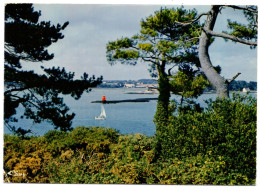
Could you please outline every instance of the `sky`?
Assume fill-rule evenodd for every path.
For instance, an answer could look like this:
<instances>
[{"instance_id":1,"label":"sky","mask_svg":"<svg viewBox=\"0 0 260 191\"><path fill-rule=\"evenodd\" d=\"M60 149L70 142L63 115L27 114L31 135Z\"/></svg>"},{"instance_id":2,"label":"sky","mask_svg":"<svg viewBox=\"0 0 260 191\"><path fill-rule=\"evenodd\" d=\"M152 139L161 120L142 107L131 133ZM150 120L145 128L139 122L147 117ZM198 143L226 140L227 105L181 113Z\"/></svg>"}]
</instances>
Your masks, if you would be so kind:
<instances>
[{"instance_id":1,"label":"sky","mask_svg":"<svg viewBox=\"0 0 260 191\"><path fill-rule=\"evenodd\" d=\"M66 71L75 72L75 76L78 78L85 72L91 76L94 75L98 77L102 75L105 80L137 80L143 78L151 78L148 69L148 64L144 63L139 63L135 66L118 64L111 66L106 59L106 46L109 41L113 41L123 37L130 37L140 31L140 21L151 15L162 7L172 8L180 7L180 5L147 5L149 4L141 5L97 4L34 4L35 10L41 10L41 15L40 20L50 21L55 25L58 23L62 24L67 21L71 22L63 32L65 38L52 45L48 48L49 52L55 55L53 60L42 63L24 63L25 69L32 69L38 72L41 65L48 67L56 66L65 67ZM228 79L232 78L238 72L242 73L236 80L257 81L257 49L251 50L249 46L231 42L225 42L222 38L217 38L210 48L210 56L214 66L220 65L222 68L222 76ZM218 18L215 29L220 32L226 29L226 18L236 19L243 22L240 12L227 9L222 11ZM196 5L192 6L183 6L188 9L196 8L199 13L208 11L211 6L202 4L201 6Z\"/></svg>"}]
</instances>

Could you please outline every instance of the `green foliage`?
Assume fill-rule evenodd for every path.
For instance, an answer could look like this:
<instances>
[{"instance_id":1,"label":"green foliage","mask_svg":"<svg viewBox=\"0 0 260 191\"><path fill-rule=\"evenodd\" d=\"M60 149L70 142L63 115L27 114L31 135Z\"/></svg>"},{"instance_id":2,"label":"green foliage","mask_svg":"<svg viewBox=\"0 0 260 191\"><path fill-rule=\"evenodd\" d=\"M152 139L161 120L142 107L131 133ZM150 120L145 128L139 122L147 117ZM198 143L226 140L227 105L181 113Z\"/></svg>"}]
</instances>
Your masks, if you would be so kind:
<instances>
[{"instance_id":1,"label":"green foliage","mask_svg":"<svg viewBox=\"0 0 260 191\"><path fill-rule=\"evenodd\" d=\"M160 138L162 147L162 158L174 158L183 159L183 158L196 156L199 154L205 155L209 154L214 158L221 156L225 162L228 173L232 173L244 175L242 179L246 178L251 180L255 179L256 167L256 100L250 97L245 97L238 95L234 95L233 100L227 99L218 99L215 101L208 101L208 108L203 112L190 111L178 116L172 116L170 124L165 129Z\"/></svg>"},{"instance_id":2,"label":"green foliage","mask_svg":"<svg viewBox=\"0 0 260 191\"><path fill-rule=\"evenodd\" d=\"M140 49L145 51L148 52L153 52L153 45L148 43L146 43L140 44L142 43L138 44L138 48L140 48Z\"/></svg>"},{"instance_id":3,"label":"green foliage","mask_svg":"<svg viewBox=\"0 0 260 191\"><path fill-rule=\"evenodd\" d=\"M134 41L128 38L122 38L118 40L113 42L109 42L107 46L107 51L110 51L122 48L129 48L134 46Z\"/></svg>"},{"instance_id":4,"label":"green foliage","mask_svg":"<svg viewBox=\"0 0 260 191\"><path fill-rule=\"evenodd\" d=\"M186 112L186 110L190 110L192 106L196 111L200 111L201 109L199 105L195 103L192 99L197 97L202 94L205 89L211 86L209 82L199 69L197 70L196 70L188 65L184 65L180 67L179 66L179 70L176 75L170 77L170 89L172 93L177 95L181 95L181 99L179 104L178 105L176 101L176 105L175 109L179 108L178 109L178 112ZM172 110L173 113L176 110Z\"/></svg>"},{"instance_id":5,"label":"green foliage","mask_svg":"<svg viewBox=\"0 0 260 191\"><path fill-rule=\"evenodd\" d=\"M117 62L135 65L139 57L139 53L137 50L131 49L136 46L136 42L132 39L126 38L121 38L121 39L111 42L110 41L107 45L107 59L110 64L113 65Z\"/></svg>"},{"instance_id":6,"label":"green foliage","mask_svg":"<svg viewBox=\"0 0 260 191\"><path fill-rule=\"evenodd\" d=\"M127 50L123 51L119 50L116 50L115 54L113 55L113 59L131 59L138 58L138 52L137 52L133 50Z\"/></svg>"},{"instance_id":7,"label":"green foliage","mask_svg":"<svg viewBox=\"0 0 260 191\"><path fill-rule=\"evenodd\" d=\"M69 183L69 178L78 178L79 175L72 174L68 170L75 167L82 169L90 164L81 165L82 163L93 159L97 162L95 157L102 158L110 153L110 146L114 144L118 141L119 134L115 130L95 127L91 128L77 127L70 133L58 131L50 131L42 137L27 137L27 139L23 139L19 137L11 135L5 135L4 140L5 143L4 148L4 160L5 166L4 168L6 172L13 171L24 174L21 176L10 176L11 182L64 182ZM64 165L64 163L68 163L68 165ZM59 181L56 179L60 177Z\"/></svg>"},{"instance_id":8,"label":"green foliage","mask_svg":"<svg viewBox=\"0 0 260 191\"><path fill-rule=\"evenodd\" d=\"M182 8L173 9L169 9L165 8L164 10L162 7L160 11L156 11L155 13L144 20L141 21L141 26L144 31L147 31L144 29L153 29L155 35L156 33L160 33L164 34L168 33L175 41L179 36L194 34L196 35L195 30L197 26L195 26L199 23L195 22L193 27L189 26L185 26L183 27L180 23L186 22L192 20L196 17L197 13L196 10L186 10Z\"/></svg>"},{"instance_id":9,"label":"green foliage","mask_svg":"<svg viewBox=\"0 0 260 191\"><path fill-rule=\"evenodd\" d=\"M199 154L196 156L187 157L181 160L177 158L172 159L167 162L161 162L158 166L155 173L158 179L160 184L196 185L247 185L254 184L254 179L253 181L243 174L241 173L231 171L230 172L226 163L222 156L213 157L210 154L204 155Z\"/></svg>"},{"instance_id":10,"label":"green foliage","mask_svg":"<svg viewBox=\"0 0 260 191\"><path fill-rule=\"evenodd\" d=\"M175 76L172 76L172 80L170 81L171 87L171 89L174 94L178 94L186 98L196 98L203 93L203 89L204 90L210 85L208 81L208 80L205 79L205 76L201 75L196 75L196 70L195 73L192 69L191 71L184 70L180 71L179 70Z\"/></svg>"},{"instance_id":11,"label":"green foliage","mask_svg":"<svg viewBox=\"0 0 260 191\"><path fill-rule=\"evenodd\" d=\"M158 33L152 29L150 28L142 28L140 32L141 32L142 36L143 34L145 38L146 36L149 37L147 36L151 37L155 37L158 36ZM143 39L145 39L144 37Z\"/></svg>"},{"instance_id":12,"label":"green foliage","mask_svg":"<svg viewBox=\"0 0 260 191\"><path fill-rule=\"evenodd\" d=\"M257 33L257 30L254 28L248 28L248 26L240 24L236 22L231 22L233 21L228 20L228 27L233 30L230 34L231 35L235 36L239 38L244 38L248 40L256 37Z\"/></svg>"},{"instance_id":13,"label":"green foliage","mask_svg":"<svg viewBox=\"0 0 260 191\"><path fill-rule=\"evenodd\" d=\"M159 80L158 78L159 94L158 99L156 112L154 118L154 122L156 126L156 131L158 134L160 130L161 132L161 128L164 128L164 126L167 126L168 118L169 115L168 110L170 94L170 86L168 77L164 74L164 76L162 71L160 74Z\"/></svg>"},{"instance_id":14,"label":"green foliage","mask_svg":"<svg viewBox=\"0 0 260 191\"><path fill-rule=\"evenodd\" d=\"M238 22L234 21L232 21L229 19L227 20L228 24L228 28L231 30L228 32L224 32L239 38L246 40L251 40L256 42L257 40L258 27L257 18L258 13L257 8L257 6L245 6L243 7L242 8L244 17L247 19L248 23L246 24L242 24ZM232 7L235 9L236 9L236 7ZM251 48L253 48L252 46Z\"/></svg>"},{"instance_id":15,"label":"green foliage","mask_svg":"<svg viewBox=\"0 0 260 191\"><path fill-rule=\"evenodd\" d=\"M162 40L158 42L157 46L159 51L164 53L166 54L170 54L176 50L177 50L178 47L179 46L174 43L175 42Z\"/></svg>"}]
</instances>

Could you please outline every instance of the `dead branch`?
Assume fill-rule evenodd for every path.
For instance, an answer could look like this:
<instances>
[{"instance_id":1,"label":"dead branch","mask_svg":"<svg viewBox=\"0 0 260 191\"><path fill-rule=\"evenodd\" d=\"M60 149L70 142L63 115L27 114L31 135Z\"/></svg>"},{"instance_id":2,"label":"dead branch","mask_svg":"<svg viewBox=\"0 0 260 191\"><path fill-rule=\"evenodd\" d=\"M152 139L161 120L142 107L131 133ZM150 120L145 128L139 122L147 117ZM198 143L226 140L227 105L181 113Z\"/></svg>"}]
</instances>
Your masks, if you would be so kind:
<instances>
[{"instance_id":1,"label":"dead branch","mask_svg":"<svg viewBox=\"0 0 260 191\"><path fill-rule=\"evenodd\" d=\"M238 73L230 80L228 80L228 84L229 84L235 80L241 73L240 72Z\"/></svg>"}]
</instances>

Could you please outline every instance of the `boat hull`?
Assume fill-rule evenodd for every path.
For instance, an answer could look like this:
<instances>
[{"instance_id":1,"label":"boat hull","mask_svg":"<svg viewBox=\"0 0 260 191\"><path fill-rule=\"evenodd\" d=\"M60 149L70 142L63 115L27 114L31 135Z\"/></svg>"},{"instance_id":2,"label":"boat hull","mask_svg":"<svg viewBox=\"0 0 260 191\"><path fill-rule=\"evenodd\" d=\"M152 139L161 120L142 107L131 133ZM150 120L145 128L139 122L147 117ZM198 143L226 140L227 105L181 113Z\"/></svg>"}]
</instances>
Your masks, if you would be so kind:
<instances>
[{"instance_id":1,"label":"boat hull","mask_svg":"<svg viewBox=\"0 0 260 191\"><path fill-rule=\"evenodd\" d=\"M100 117L95 117L95 120L105 120L105 117L102 117L98 116Z\"/></svg>"}]
</instances>

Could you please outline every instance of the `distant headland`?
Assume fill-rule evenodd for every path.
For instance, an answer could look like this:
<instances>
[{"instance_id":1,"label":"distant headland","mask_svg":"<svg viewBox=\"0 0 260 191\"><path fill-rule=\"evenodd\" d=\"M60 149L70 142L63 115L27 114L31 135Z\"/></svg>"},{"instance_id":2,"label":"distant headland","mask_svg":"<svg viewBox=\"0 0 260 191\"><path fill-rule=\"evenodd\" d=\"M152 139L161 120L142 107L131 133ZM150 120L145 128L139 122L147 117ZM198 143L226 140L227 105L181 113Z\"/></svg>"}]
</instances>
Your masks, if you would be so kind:
<instances>
[{"instance_id":1,"label":"distant headland","mask_svg":"<svg viewBox=\"0 0 260 191\"><path fill-rule=\"evenodd\" d=\"M97 88L147 88L147 90L145 91L141 91L138 93L142 93L142 92L146 94L148 93L153 94L157 94L156 89L158 89L158 84L157 80L153 79L140 79L138 80L103 80L103 83L98 86ZM257 89L257 82L253 81L247 82L243 80L239 80L237 81L233 81L229 86L229 90L232 91L244 91L242 92L248 91L246 92L251 91L255 92ZM208 92L214 92L214 91L213 87L208 87L210 88L205 89L205 93Z\"/></svg>"}]
</instances>

